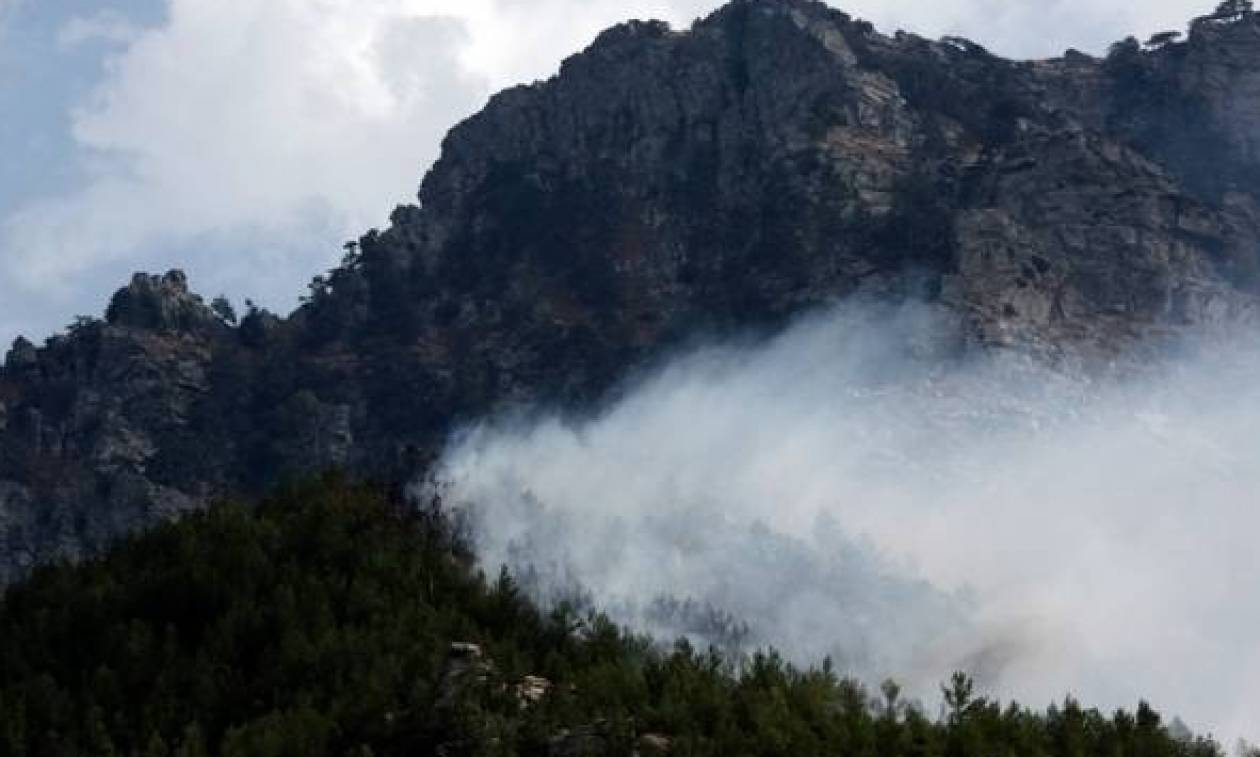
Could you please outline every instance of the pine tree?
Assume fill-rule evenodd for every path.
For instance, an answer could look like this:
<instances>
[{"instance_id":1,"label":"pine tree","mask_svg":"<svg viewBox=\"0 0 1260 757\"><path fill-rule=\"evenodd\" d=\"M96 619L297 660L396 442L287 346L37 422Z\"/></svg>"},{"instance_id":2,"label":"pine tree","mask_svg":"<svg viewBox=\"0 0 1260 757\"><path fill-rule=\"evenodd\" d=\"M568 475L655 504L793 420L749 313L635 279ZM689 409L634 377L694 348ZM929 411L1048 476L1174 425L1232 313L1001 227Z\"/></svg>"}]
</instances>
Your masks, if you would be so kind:
<instances>
[{"instance_id":1,"label":"pine tree","mask_svg":"<svg viewBox=\"0 0 1260 757\"><path fill-rule=\"evenodd\" d=\"M194 721L188 725L185 729L178 747L174 753L174 757L209 757L204 735L200 724Z\"/></svg>"},{"instance_id":2,"label":"pine tree","mask_svg":"<svg viewBox=\"0 0 1260 757\"><path fill-rule=\"evenodd\" d=\"M153 731L148 740L143 753L143 757L170 757L170 750L158 731Z\"/></svg>"},{"instance_id":3,"label":"pine tree","mask_svg":"<svg viewBox=\"0 0 1260 757\"><path fill-rule=\"evenodd\" d=\"M962 722L972 703L974 683L969 676L961 672L955 672L952 676L948 686L942 686L942 691L948 711L949 723L958 724Z\"/></svg>"},{"instance_id":4,"label":"pine tree","mask_svg":"<svg viewBox=\"0 0 1260 757\"><path fill-rule=\"evenodd\" d=\"M1237 19L1253 13L1253 4L1252 0L1223 0L1217 7L1212 17L1223 19Z\"/></svg>"}]
</instances>

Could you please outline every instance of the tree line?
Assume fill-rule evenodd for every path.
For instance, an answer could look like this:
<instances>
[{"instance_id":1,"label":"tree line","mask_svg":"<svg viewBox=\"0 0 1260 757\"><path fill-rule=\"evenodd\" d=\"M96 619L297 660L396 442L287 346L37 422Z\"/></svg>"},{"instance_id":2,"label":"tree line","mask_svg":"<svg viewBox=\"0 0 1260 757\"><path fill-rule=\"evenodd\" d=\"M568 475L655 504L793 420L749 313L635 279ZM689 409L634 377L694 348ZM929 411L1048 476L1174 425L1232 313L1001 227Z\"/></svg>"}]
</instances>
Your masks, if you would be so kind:
<instances>
[{"instance_id":1,"label":"tree line","mask_svg":"<svg viewBox=\"0 0 1260 757\"><path fill-rule=\"evenodd\" d=\"M489 579L476 569L465 539L437 501L418 509L396 494L327 477L286 489L254 507L230 502L125 541L100 558L77 565L50 565L7 591L0 605L0 754L15 757L286 757L401 755L632 755L852 755L866 757L1219 757L1218 744L1178 734L1145 702L1131 712L1103 713L1070 699L1041 712L983 697L961 673L944 684L940 703L909 703L891 681L874 693L825 664L805 670L769 650L739 660L680 641L666 648L595 615L579 615L566 606L545 610L529 602L506 572ZM452 643L485 656L453 674Z\"/></svg>"}]
</instances>

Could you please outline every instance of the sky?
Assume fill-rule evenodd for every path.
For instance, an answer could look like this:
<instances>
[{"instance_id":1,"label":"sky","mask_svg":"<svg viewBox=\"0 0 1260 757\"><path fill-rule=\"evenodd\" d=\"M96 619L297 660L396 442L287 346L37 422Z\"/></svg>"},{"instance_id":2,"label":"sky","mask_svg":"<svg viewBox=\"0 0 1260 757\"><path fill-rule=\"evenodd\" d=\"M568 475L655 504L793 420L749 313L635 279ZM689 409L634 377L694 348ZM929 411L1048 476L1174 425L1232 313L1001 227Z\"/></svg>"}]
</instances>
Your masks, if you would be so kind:
<instances>
[{"instance_id":1,"label":"sky","mask_svg":"<svg viewBox=\"0 0 1260 757\"><path fill-rule=\"evenodd\" d=\"M681 27L717 6L715 0L89 0L0 0L0 309L0 346L22 332L38 342L80 314L100 314L111 292L137 270L185 269L198 292L252 300L282 312L291 308L311 277L336 263L343 242L384 224L394 206L412 201L423 172L436 159L443 134L502 87L547 77L603 28L626 19L655 17ZM1011 57L1046 57L1070 47L1098 52L1120 37L1179 27L1212 3L1194 0L1135 3L1126 0L936 0L850 0L842 8L890 32L902 28L931 36L962 34Z\"/></svg>"}]
</instances>

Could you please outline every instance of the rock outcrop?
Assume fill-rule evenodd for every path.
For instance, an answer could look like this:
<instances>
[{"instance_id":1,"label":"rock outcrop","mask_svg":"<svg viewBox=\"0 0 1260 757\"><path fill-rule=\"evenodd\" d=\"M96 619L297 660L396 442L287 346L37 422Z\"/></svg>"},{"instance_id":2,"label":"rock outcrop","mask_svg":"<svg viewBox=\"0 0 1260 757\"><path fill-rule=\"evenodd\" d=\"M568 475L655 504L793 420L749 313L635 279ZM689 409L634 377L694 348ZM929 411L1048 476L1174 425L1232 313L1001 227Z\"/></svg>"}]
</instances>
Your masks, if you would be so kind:
<instances>
[{"instance_id":1,"label":"rock outcrop","mask_svg":"<svg viewBox=\"0 0 1260 757\"><path fill-rule=\"evenodd\" d=\"M139 275L113 298L105 321L88 321L38 347L19 339L0 370L0 582L18 576L39 560L85 555L115 536L201 506L216 495L256 492L285 477L334 466L397 481L423 470L454 423L508 405L591 402L642 361L701 331L773 326L796 313L853 294L934 299L957 315L971 348L1007 345L1055 358L1084 353L1122 354L1151 334L1253 317L1260 274L1260 136L1260 21L1253 15L1198 21L1186 41L1148 46L1127 40L1103 60L1072 52L1052 61L1004 61L967 40L882 35L867 23L808 0L737 0L684 32L653 22L626 23L604 33L549 81L502 92L479 114L453 129L419 191L419 204L396 209L389 229L365 234L340 267L314 282L308 302L285 319L258 310L231 324L190 292L182 274Z\"/></svg>"}]
</instances>

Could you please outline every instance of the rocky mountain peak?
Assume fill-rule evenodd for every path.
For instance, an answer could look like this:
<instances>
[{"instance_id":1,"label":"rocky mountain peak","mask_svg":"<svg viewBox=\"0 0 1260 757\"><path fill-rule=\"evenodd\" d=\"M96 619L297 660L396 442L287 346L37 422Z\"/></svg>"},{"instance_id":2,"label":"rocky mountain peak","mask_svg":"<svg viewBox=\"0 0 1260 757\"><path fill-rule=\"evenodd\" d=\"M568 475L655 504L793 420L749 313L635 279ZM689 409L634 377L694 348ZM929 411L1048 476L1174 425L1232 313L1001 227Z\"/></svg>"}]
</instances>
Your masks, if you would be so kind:
<instances>
[{"instance_id":1,"label":"rocky mountain peak","mask_svg":"<svg viewBox=\"0 0 1260 757\"><path fill-rule=\"evenodd\" d=\"M871 25L811 0L737 0L682 32L658 22L629 22L603 33L550 80L507 90L451 131L419 191L419 205L397 208L387 229L366 234L288 319L254 311L231 327L190 290L182 273L139 274L110 301L106 324L93 323L42 348L16 345L0 378L0 581L49 556L85 554L117 534L198 506L219 492L259 491L281 477L334 465L379 478L404 480L424 470L454 424L504 408L593 403L636 367L696 334L775 327L795 315L853 295L928 299L959 322L960 349L1016 348L1055 362L1130 353L1152 336L1255 317L1260 280L1260 137L1260 45L1252 16L1199 22L1186 42L1121 43L1104 59L1077 54L1035 63L1005 60L966 40L880 34Z\"/></svg>"},{"instance_id":2,"label":"rocky mountain peak","mask_svg":"<svg viewBox=\"0 0 1260 757\"><path fill-rule=\"evenodd\" d=\"M222 322L197 294L190 292L185 272L176 269L159 276L136 272L129 284L113 295L106 313L106 321L111 325L152 331L175 332L190 332L222 329Z\"/></svg>"},{"instance_id":3,"label":"rocky mountain peak","mask_svg":"<svg viewBox=\"0 0 1260 757\"><path fill-rule=\"evenodd\" d=\"M36 346L23 336L18 336L5 356L4 368L13 371L20 371L32 367L37 364L38 356Z\"/></svg>"}]
</instances>

